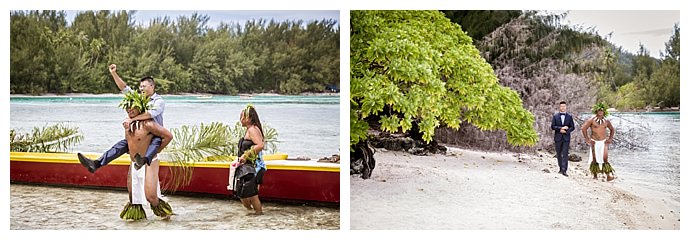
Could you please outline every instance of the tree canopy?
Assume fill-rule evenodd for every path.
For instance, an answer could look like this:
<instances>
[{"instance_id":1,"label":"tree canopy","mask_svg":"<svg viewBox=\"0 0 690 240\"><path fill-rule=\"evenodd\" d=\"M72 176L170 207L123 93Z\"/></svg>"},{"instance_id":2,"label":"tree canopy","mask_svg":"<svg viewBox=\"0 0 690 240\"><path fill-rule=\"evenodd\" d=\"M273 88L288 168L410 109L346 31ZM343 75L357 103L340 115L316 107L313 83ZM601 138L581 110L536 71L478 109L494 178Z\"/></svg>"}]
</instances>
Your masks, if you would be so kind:
<instances>
[{"instance_id":1,"label":"tree canopy","mask_svg":"<svg viewBox=\"0 0 690 240\"><path fill-rule=\"evenodd\" d=\"M154 76L158 93L182 93L189 92L223 94L270 92L286 94L298 94L302 92L322 92L329 85L339 86L339 29L335 20L325 20L306 22L299 20L278 21L262 19L251 20L242 25L235 23L222 23L214 28L208 27L209 16L195 14L176 18L158 17L146 25L133 21L134 11L85 11L78 13L70 25L66 19L64 11L12 11L10 18L10 94L77 93L113 93L118 91L107 70L107 66L112 63L118 64L119 73L127 83L134 84L143 76Z\"/></svg>"},{"instance_id":2,"label":"tree canopy","mask_svg":"<svg viewBox=\"0 0 690 240\"><path fill-rule=\"evenodd\" d=\"M533 145L538 139L533 127L534 116L523 108L521 99L515 91L500 85L491 67L472 44L472 40L457 24L453 23L439 11L351 11L351 50L350 73L351 77L350 112L351 146L367 138L367 131L370 127L365 118L375 115L380 116L381 129L388 132L409 131L416 122L425 141L431 141L437 127L444 125L457 129L463 121L485 130L504 129L509 143L519 145Z\"/></svg>"}]
</instances>

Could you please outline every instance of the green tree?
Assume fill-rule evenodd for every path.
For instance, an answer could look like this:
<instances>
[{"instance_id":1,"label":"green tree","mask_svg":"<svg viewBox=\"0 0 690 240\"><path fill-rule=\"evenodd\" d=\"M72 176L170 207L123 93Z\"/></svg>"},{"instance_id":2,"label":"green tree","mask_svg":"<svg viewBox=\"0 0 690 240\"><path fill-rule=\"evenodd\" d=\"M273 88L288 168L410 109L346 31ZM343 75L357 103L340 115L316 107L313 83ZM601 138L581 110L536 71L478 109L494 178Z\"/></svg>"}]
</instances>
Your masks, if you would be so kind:
<instances>
[{"instance_id":1,"label":"green tree","mask_svg":"<svg viewBox=\"0 0 690 240\"><path fill-rule=\"evenodd\" d=\"M648 95L651 101L661 107L679 106L680 102L680 29L677 23L674 27L674 33L666 44L666 52L662 54L664 59L662 61L660 67L651 74L649 78L650 83L648 86Z\"/></svg>"},{"instance_id":2,"label":"green tree","mask_svg":"<svg viewBox=\"0 0 690 240\"><path fill-rule=\"evenodd\" d=\"M459 24L468 35L473 38L473 42L480 41L485 36L492 32L497 28L505 24L518 17L522 14L522 11L516 10L508 10L510 11L502 10L446 10L442 11L448 19L449 18L453 22Z\"/></svg>"},{"instance_id":3,"label":"green tree","mask_svg":"<svg viewBox=\"0 0 690 240\"><path fill-rule=\"evenodd\" d=\"M222 23L215 29L206 26L210 18L206 15L194 14L172 20L168 17L159 17L146 24L137 24L132 17L136 11L80 11L68 26L64 11L11 11L10 53L10 92L20 94L69 93L73 92L110 93L118 91L107 71L107 66L112 63L118 64L121 76L129 85L136 85L142 76L153 76L157 83L157 91L161 93L181 93L188 92L226 94L236 94L240 92L279 92L289 94L296 94L306 91L322 91L326 85L336 85L339 81L339 32L336 21L330 20L305 22L301 20L280 21L252 20L243 25Z\"/></svg>"},{"instance_id":4,"label":"green tree","mask_svg":"<svg viewBox=\"0 0 690 240\"><path fill-rule=\"evenodd\" d=\"M651 79L652 75L658 67L657 64L657 60L650 56L648 50L640 43L639 49L634 59L632 65L634 73L634 77L633 81L637 82L637 85L641 87L642 95L644 98L646 103L655 106L657 105L657 101L658 87L653 85Z\"/></svg>"},{"instance_id":5,"label":"green tree","mask_svg":"<svg viewBox=\"0 0 690 240\"><path fill-rule=\"evenodd\" d=\"M369 125L365 119L373 115L380 115L381 130L392 132L411 130L413 122L417 122L425 141L431 141L436 128L442 124L457 129L463 120L484 130L504 129L510 143L518 145L533 145L538 139L533 127L534 116L524 109L517 93L500 85L490 65L481 57L479 52L472 44L472 39L463 32L459 25L452 23L439 11L351 11L351 85L350 106L351 146L365 139Z\"/></svg>"},{"instance_id":6,"label":"green tree","mask_svg":"<svg viewBox=\"0 0 690 240\"><path fill-rule=\"evenodd\" d=\"M617 57L614 52L611 48L605 48L603 53L602 62L602 66L604 67L605 75L604 75L607 80L611 83L613 89L617 89L618 87L616 84L616 82L613 77L613 71L617 62Z\"/></svg>"}]
</instances>

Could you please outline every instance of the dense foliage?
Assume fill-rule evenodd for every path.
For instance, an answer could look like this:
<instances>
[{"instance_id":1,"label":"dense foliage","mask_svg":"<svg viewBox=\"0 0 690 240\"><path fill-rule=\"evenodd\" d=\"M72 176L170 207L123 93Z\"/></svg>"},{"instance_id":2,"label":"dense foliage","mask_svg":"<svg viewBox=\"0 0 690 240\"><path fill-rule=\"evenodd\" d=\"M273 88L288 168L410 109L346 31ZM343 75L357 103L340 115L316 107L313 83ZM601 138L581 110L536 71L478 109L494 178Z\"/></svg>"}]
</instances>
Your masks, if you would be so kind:
<instances>
[{"instance_id":1,"label":"dense foliage","mask_svg":"<svg viewBox=\"0 0 690 240\"><path fill-rule=\"evenodd\" d=\"M533 127L534 116L522 107L522 102L516 92L500 85L492 68L481 56L479 52L472 44L472 39L464 33L459 25L453 23L439 11L351 11L351 86L350 111L351 146L365 139L370 125L365 119L371 116L380 117L381 130L392 132L407 132L416 123L426 142L431 141L436 128L442 125L457 129L463 121L485 130L504 129L509 143L519 145L533 145L538 139Z\"/></svg>"},{"instance_id":2,"label":"dense foliage","mask_svg":"<svg viewBox=\"0 0 690 240\"><path fill-rule=\"evenodd\" d=\"M475 43L483 38L492 32L497 28L505 24L518 17L523 13L519 10L443 10L442 12L453 22L459 24L466 33L472 38Z\"/></svg>"},{"instance_id":3,"label":"dense foliage","mask_svg":"<svg viewBox=\"0 0 690 240\"><path fill-rule=\"evenodd\" d=\"M10 18L10 93L16 94L73 93L115 93L117 89L107 70L107 66L112 63L118 64L119 73L128 84L138 84L137 80L144 76L153 76L157 82L157 93L175 93L192 92L222 94L261 92L273 92L287 94L297 94L301 92L321 92L329 85L339 86L339 29L335 20L304 22L300 20L279 22L260 19L248 21L243 25L235 23L222 23L214 28L207 27L209 17L204 15L181 16L174 20L165 17L155 19L146 25L133 21L133 11L86 11L78 13L69 26L64 11L12 11Z\"/></svg>"}]
</instances>

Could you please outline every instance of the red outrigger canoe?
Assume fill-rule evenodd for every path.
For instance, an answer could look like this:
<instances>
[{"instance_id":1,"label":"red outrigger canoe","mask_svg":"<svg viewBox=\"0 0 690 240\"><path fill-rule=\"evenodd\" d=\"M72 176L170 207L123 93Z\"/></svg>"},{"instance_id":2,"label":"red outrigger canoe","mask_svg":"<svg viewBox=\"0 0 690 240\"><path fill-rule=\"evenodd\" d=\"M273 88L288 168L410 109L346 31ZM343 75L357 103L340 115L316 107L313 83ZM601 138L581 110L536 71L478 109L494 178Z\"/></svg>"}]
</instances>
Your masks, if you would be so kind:
<instances>
[{"instance_id":1,"label":"red outrigger canoe","mask_svg":"<svg viewBox=\"0 0 690 240\"><path fill-rule=\"evenodd\" d=\"M130 163L129 155L125 154L108 165L101 168L93 174L81 165L75 153L44 153L10 152L10 182L15 183L24 183L88 187L119 188L126 189L128 171ZM267 169L260 191L260 198L280 201L333 204L339 204L340 198L340 165L336 163L325 163L313 161L304 161L286 160L288 156L284 154L264 155ZM229 197L234 193L226 189L228 183L229 167L229 162L198 162L193 165L193 172L190 184L177 189L176 193L187 194L217 195ZM171 180L171 168L177 168L170 163L162 161L160 165L159 176L162 188ZM84 154L93 159L97 158L98 154Z\"/></svg>"}]
</instances>

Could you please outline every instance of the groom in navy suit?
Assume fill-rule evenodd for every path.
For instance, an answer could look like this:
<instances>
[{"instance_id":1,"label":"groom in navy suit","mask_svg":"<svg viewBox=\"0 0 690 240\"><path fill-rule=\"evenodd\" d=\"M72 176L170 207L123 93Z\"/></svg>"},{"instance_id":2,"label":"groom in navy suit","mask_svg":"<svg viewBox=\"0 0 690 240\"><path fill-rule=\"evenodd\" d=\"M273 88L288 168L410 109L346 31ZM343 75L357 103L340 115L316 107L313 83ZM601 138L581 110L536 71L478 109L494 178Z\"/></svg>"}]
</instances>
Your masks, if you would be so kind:
<instances>
[{"instance_id":1,"label":"groom in navy suit","mask_svg":"<svg viewBox=\"0 0 690 240\"><path fill-rule=\"evenodd\" d=\"M559 168L559 173L567 177L568 157L569 146L570 140L570 133L575 130L573 119L572 115L566 112L567 108L567 105L565 101L561 101L559 105L559 112L553 115L551 127L554 131L554 138Z\"/></svg>"}]
</instances>

